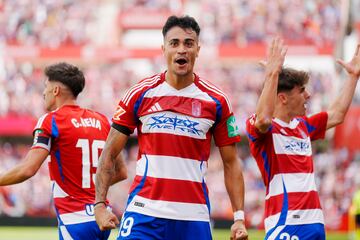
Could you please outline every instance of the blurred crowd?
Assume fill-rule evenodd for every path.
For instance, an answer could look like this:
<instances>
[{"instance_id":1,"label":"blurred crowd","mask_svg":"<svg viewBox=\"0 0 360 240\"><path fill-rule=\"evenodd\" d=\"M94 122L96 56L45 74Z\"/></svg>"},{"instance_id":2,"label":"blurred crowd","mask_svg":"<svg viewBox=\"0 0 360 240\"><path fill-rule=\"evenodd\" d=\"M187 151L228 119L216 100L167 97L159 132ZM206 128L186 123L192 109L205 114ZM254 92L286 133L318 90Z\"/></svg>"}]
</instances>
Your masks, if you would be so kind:
<instances>
[{"instance_id":1,"label":"blurred crowd","mask_svg":"<svg viewBox=\"0 0 360 240\"><path fill-rule=\"evenodd\" d=\"M340 0L267 0L176 0L172 1L158 0L142 0L104 1L96 0L82 1L68 0L64 1L42 0L1 0L0 5L0 40L9 44L30 45L38 45L46 47L57 47L63 45L81 45L95 43L98 38L99 31L110 36L112 32L102 28L110 27L112 30L114 26L106 26L105 22L116 25L118 17L131 10L144 13L158 11L169 13L187 13L197 18L203 30L202 40L206 43L212 44L227 43L235 43L241 45L268 41L268 36L279 35L294 43L323 45L334 44L339 33L341 18ZM113 18L110 20L104 20L104 18Z\"/></svg>"}]
</instances>

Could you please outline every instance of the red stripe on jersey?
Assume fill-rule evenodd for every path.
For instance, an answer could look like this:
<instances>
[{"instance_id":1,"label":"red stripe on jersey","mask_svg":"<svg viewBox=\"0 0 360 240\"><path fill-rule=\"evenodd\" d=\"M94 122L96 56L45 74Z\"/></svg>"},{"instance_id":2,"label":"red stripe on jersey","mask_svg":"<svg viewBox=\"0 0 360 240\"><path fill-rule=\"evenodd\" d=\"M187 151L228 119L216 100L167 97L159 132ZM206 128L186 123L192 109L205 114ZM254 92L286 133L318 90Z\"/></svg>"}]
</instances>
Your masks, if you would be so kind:
<instances>
[{"instance_id":1,"label":"red stripe on jersey","mask_svg":"<svg viewBox=\"0 0 360 240\"><path fill-rule=\"evenodd\" d=\"M216 101L207 101L195 98L184 97L180 96L161 96L159 97L153 97L149 98L145 97L142 102L141 106L138 112L138 115L141 116L149 114L149 112L160 112L169 110L183 114L199 118L206 118L215 121L216 117ZM160 109L153 110L152 107L156 104L162 108Z\"/></svg>"},{"instance_id":2,"label":"red stripe on jersey","mask_svg":"<svg viewBox=\"0 0 360 240\"><path fill-rule=\"evenodd\" d=\"M171 134L161 133L151 133L153 134L148 134L144 137L138 139L141 150L143 154L155 155L170 156L186 158L202 161L207 161L210 153L211 139L209 136L207 139L196 139L184 136L180 136ZM199 151L200 148L203 151Z\"/></svg>"},{"instance_id":3,"label":"red stripe on jersey","mask_svg":"<svg viewBox=\"0 0 360 240\"><path fill-rule=\"evenodd\" d=\"M318 193L315 191L312 191L308 192L296 192L288 193L288 209L286 210L295 210L316 209L321 209L321 205L319 200ZM268 216L274 215L280 212L281 212L283 205L283 200L284 194L279 194L281 195L274 196L269 199L265 202L265 215Z\"/></svg>"},{"instance_id":4,"label":"red stripe on jersey","mask_svg":"<svg viewBox=\"0 0 360 240\"><path fill-rule=\"evenodd\" d=\"M88 200L74 199L70 197L65 197L63 198L54 198L54 203L59 215L60 214L72 213L74 212L81 211L85 210L85 206L88 204L93 204L94 202L94 198L93 201Z\"/></svg>"},{"instance_id":5,"label":"red stripe on jersey","mask_svg":"<svg viewBox=\"0 0 360 240\"><path fill-rule=\"evenodd\" d=\"M277 174L284 173L312 173L314 172L313 167L312 157L310 156L291 155L281 154L275 154L275 156L269 156L268 155L269 159L273 159L277 158L277 161L272 161L271 164L271 175L273 176Z\"/></svg>"},{"instance_id":6,"label":"red stripe on jersey","mask_svg":"<svg viewBox=\"0 0 360 240\"><path fill-rule=\"evenodd\" d=\"M159 200L176 202L206 204L205 196L204 195L204 191L202 187L202 183L180 180L173 179L155 178L147 176L145 183L138 195L142 197L154 200ZM137 185L138 186L142 179L142 176L137 175L135 178L130 190L131 193Z\"/></svg>"}]
</instances>

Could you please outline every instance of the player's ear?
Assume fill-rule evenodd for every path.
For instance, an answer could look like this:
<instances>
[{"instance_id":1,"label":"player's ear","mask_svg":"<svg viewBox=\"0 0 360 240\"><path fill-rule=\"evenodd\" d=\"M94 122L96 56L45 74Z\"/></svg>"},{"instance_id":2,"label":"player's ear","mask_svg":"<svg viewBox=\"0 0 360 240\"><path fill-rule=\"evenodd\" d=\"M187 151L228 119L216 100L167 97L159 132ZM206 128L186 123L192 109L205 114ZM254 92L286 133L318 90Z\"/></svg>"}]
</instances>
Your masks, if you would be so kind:
<instances>
[{"instance_id":1,"label":"player's ear","mask_svg":"<svg viewBox=\"0 0 360 240\"><path fill-rule=\"evenodd\" d=\"M58 96L60 93L60 89L61 89L59 85L55 85L52 91L54 96Z\"/></svg>"},{"instance_id":2,"label":"player's ear","mask_svg":"<svg viewBox=\"0 0 360 240\"><path fill-rule=\"evenodd\" d=\"M161 46L161 47L163 55L165 55L165 48L163 43Z\"/></svg>"},{"instance_id":3,"label":"player's ear","mask_svg":"<svg viewBox=\"0 0 360 240\"><path fill-rule=\"evenodd\" d=\"M288 97L286 93L282 92L281 92L277 94L278 99L282 104L286 104L288 101Z\"/></svg>"}]
</instances>

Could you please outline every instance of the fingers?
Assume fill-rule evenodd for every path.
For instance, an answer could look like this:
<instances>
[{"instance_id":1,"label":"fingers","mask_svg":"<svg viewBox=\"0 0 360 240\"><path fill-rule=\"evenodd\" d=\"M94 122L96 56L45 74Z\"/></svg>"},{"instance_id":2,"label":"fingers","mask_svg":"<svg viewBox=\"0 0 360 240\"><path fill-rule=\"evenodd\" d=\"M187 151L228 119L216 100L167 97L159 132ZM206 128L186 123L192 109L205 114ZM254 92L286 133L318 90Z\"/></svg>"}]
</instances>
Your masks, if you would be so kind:
<instances>
[{"instance_id":1,"label":"fingers","mask_svg":"<svg viewBox=\"0 0 360 240\"><path fill-rule=\"evenodd\" d=\"M354 56L358 56L360 51L360 44L357 44L357 46Z\"/></svg>"},{"instance_id":2,"label":"fingers","mask_svg":"<svg viewBox=\"0 0 360 240\"><path fill-rule=\"evenodd\" d=\"M266 67L267 63L265 60L262 60L257 63L262 67Z\"/></svg>"}]
</instances>

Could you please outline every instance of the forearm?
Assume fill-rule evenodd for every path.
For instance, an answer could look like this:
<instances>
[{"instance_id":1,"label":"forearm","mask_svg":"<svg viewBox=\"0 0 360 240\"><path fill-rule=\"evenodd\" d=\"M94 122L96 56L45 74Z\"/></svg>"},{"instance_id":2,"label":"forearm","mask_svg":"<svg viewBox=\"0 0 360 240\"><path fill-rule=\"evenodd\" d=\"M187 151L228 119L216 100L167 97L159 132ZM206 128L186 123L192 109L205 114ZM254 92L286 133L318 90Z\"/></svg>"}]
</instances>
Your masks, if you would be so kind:
<instances>
[{"instance_id":1,"label":"forearm","mask_svg":"<svg viewBox=\"0 0 360 240\"><path fill-rule=\"evenodd\" d=\"M349 108L351 104L355 91L358 80L357 76L351 75L350 76L345 83L339 94L331 104L328 110L329 118L327 128L330 128L342 123Z\"/></svg>"},{"instance_id":2,"label":"forearm","mask_svg":"<svg viewBox=\"0 0 360 240\"><path fill-rule=\"evenodd\" d=\"M97 169L95 183L96 194L95 198L95 202L104 201L106 200L106 198L109 187L112 183L114 178L115 172L114 162L115 160L111 155L110 153L105 153L104 150L99 160L99 165Z\"/></svg>"},{"instance_id":3,"label":"forearm","mask_svg":"<svg viewBox=\"0 0 360 240\"><path fill-rule=\"evenodd\" d=\"M7 172L0 174L0 186L10 185L20 183L28 179L33 176L33 174L29 172L27 172L23 165L24 164L19 164L12 169Z\"/></svg>"},{"instance_id":4,"label":"forearm","mask_svg":"<svg viewBox=\"0 0 360 240\"><path fill-rule=\"evenodd\" d=\"M270 125L271 124L271 120L274 112L276 99L277 97L277 89L279 72L273 72L267 74L262 92L259 98L256 109L257 121L262 124L266 124Z\"/></svg>"},{"instance_id":5,"label":"forearm","mask_svg":"<svg viewBox=\"0 0 360 240\"><path fill-rule=\"evenodd\" d=\"M127 168L125 162L121 153L116 157L115 171L113 176L112 179L111 183L112 185L120 181L127 179Z\"/></svg>"},{"instance_id":6,"label":"forearm","mask_svg":"<svg viewBox=\"0 0 360 240\"><path fill-rule=\"evenodd\" d=\"M244 210L244 181L241 168L239 162L238 164L238 159L236 159L233 164L225 164L224 167L224 176L226 189L228 193L231 203L233 211Z\"/></svg>"}]
</instances>

